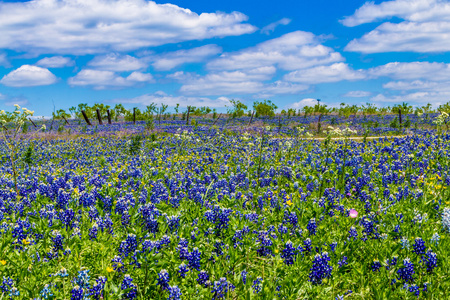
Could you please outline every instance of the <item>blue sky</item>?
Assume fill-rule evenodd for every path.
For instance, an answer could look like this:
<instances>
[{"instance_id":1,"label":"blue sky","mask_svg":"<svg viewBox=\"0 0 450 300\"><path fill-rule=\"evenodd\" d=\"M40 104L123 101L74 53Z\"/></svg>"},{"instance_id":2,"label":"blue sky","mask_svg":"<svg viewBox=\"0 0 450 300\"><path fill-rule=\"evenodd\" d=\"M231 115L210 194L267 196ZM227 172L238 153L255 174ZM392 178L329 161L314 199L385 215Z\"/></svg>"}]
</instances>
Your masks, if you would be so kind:
<instances>
[{"instance_id":1,"label":"blue sky","mask_svg":"<svg viewBox=\"0 0 450 300\"><path fill-rule=\"evenodd\" d=\"M0 1L0 109L12 110L15 102L35 111L35 115L50 115L53 109L66 109L79 103L92 103L101 102L112 106L121 102L127 107L144 107L152 102L184 107L188 105L213 107L219 110L229 104L229 99L238 99L250 106L255 101L270 99L281 108L298 108L315 103L318 98L331 107L340 103L361 104L369 102L382 106L405 102L415 105L430 103L437 106L450 100L450 2L442 0L344 1L317 0L313 1L262 0L258 1L240 0L216 1L176 0L169 2L138 0L36 0L32 1Z\"/></svg>"}]
</instances>

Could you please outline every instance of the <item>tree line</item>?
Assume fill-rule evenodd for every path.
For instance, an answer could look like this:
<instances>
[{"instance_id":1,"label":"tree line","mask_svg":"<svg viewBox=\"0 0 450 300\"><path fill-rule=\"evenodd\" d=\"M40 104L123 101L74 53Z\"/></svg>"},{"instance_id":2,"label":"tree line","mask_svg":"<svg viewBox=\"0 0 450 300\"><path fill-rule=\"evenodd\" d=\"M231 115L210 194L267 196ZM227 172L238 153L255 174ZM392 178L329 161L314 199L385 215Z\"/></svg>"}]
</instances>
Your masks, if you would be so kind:
<instances>
[{"instance_id":1,"label":"tree line","mask_svg":"<svg viewBox=\"0 0 450 300\"><path fill-rule=\"evenodd\" d=\"M102 103L96 103L91 106L85 103L81 103L76 106L69 108L68 111L60 108L52 113L54 119L69 119L74 118L83 119L83 111L87 118L97 118L97 109L102 119L106 119L108 115L116 121L122 118L126 121L159 120L175 119L179 116L183 121L190 116L194 116L205 117L209 115L213 118L217 118L217 109L206 106L199 107L189 106L181 112L179 103L174 107L171 114L168 110L168 105L151 103L142 109L136 107L132 109L127 109L121 104L117 104L113 107ZM303 107L299 109L290 108L281 110L278 115L289 116L302 116L305 118L312 115L322 116L331 114L348 118L353 115L377 115L396 114L405 115L413 113L419 115L440 112L450 112L450 101L440 106L435 110L430 103L419 107L415 107L405 102L391 106L382 107L378 107L371 103L367 103L359 106L342 103L337 107L330 107L325 104L321 104L319 98L317 104ZM226 108L226 115L230 118L239 118L245 115L252 117L274 117L277 113L278 106L274 104L271 100L255 101L250 110L248 106L239 100L231 99L229 104Z\"/></svg>"}]
</instances>

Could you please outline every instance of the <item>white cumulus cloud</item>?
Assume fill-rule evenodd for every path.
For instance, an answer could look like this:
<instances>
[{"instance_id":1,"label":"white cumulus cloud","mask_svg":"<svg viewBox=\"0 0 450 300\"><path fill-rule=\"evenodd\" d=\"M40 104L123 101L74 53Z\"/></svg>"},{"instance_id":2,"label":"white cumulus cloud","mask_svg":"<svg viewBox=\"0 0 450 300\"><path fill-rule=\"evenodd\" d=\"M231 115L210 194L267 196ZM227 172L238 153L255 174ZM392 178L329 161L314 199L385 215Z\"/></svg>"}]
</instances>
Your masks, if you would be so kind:
<instances>
[{"instance_id":1,"label":"white cumulus cloud","mask_svg":"<svg viewBox=\"0 0 450 300\"><path fill-rule=\"evenodd\" d=\"M59 56L54 56L52 57L46 57L40 60L35 64L39 66L47 68L60 68L68 66L73 66L74 62L71 58Z\"/></svg>"},{"instance_id":2,"label":"white cumulus cloud","mask_svg":"<svg viewBox=\"0 0 450 300\"><path fill-rule=\"evenodd\" d=\"M366 78L365 72L361 70L354 70L349 67L346 63L337 63L327 66L320 66L303 70L294 71L285 75L284 79L288 81L305 83L310 84L324 83L331 82L336 82L346 80L352 81L353 80L360 80Z\"/></svg>"},{"instance_id":3,"label":"white cumulus cloud","mask_svg":"<svg viewBox=\"0 0 450 300\"><path fill-rule=\"evenodd\" d=\"M311 67L319 65L323 65L344 60L344 58L337 52L330 48L320 44L320 39L310 32L296 31L284 35L261 43L253 47L230 53L224 53L218 58L208 63L207 66L210 70L235 70L252 69L267 66L275 66L280 69L285 70L293 70Z\"/></svg>"},{"instance_id":4,"label":"white cumulus cloud","mask_svg":"<svg viewBox=\"0 0 450 300\"><path fill-rule=\"evenodd\" d=\"M275 22L269 24L261 29L261 33L267 34L267 35L271 33L280 25L286 25L290 24L291 20L292 19L287 18L283 18Z\"/></svg>"},{"instance_id":5,"label":"white cumulus cloud","mask_svg":"<svg viewBox=\"0 0 450 300\"><path fill-rule=\"evenodd\" d=\"M165 71L170 70L180 65L187 63L191 63L202 62L209 58L222 52L221 46L213 45L203 45L205 46L198 47L191 49L184 50L180 50L159 55L153 57L153 61L152 65L156 70Z\"/></svg>"},{"instance_id":6,"label":"white cumulus cloud","mask_svg":"<svg viewBox=\"0 0 450 300\"><path fill-rule=\"evenodd\" d=\"M350 91L343 95L343 97L359 98L366 97L367 97L371 95L373 93L366 91Z\"/></svg>"},{"instance_id":7,"label":"white cumulus cloud","mask_svg":"<svg viewBox=\"0 0 450 300\"><path fill-rule=\"evenodd\" d=\"M143 59L139 59L128 55L123 55L116 53L112 53L102 56L98 56L88 63L88 66L95 68L97 70L115 71L117 72L130 71L142 69L146 68L147 66Z\"/></svg>"},{"instance_id":8,"label":"white cumulus cloud","mask_svg":"<svg viewBox=\"0 0 450 300\"><path fill-rule=\"evenodd\" d=\"M91 86L97 89L116 88L120 88L129 87L144 83L148 83L153 82L153 78L151 74L138 72L136 71L132 73L127 77L123 77L111 71L94 70L90 69L85 69L80 71L77 75L68 79L68 83L72 86Z\"/></svg>"},{"instance_id":9,"label":"white cumulus cloud","mask_svg":"<svg viewBox=\"0 0 450 300\"><path fill-rule=\"evenodd\" d=\"M345 50L366 53L395 52L416 52L420 53L437 52L445 52L450 50L450 2L441 0L395 0L393 1L385 1L379 4L372 2L365 3L361 8L357 9L353 15L345 18L341 22L346 26L356 26L361 24L373 22L396 17L403 19L405 21L398 23L386 22L364 35L360 38L352 40L345 48Z\"/></svg>"},{"instance_id":10,"label":"white cumulus cloud","mask_svg":"<svg viewBox=\"0 0 450 300\"><path fill-rule=\"evenodd\" d=\"M22 65L22 66L6 75L0 80L0 83L4 85L14 87L18 87L37 86L50 85L56 83L57 79L55 75L51 73L48 69L30 65Z\"/></svg>"},{"instance_id":11,"label":"white cumulus cloud","mask_svg":"<svg viewBox=\"0 0 450 300\"><path fill-rule=\"evenodd\" d=\"M31 53L88 54L128 51L167 44L193 40L201 40L217 37L236 36L254 32L257 28L245 22L249 17L239 12L196 13L188 9L172 4L159 4L152 1L138 0L35 0L24 2L0 2L0 31L2 35L0 42L0 48Z\"/></svg>"},{"instance_id":12,"label":"white cumulus cloud","mask_svg":"<svg viewBox=\"0 0 450 300\"><path fill-rule=\"evenodd\" d=\"M287 106L289 107L286 108L300 109L306 106L313 106L317 104L317 99L311 98L306 98L296 102L295 102Z\"/></svg>"}]
</instances>

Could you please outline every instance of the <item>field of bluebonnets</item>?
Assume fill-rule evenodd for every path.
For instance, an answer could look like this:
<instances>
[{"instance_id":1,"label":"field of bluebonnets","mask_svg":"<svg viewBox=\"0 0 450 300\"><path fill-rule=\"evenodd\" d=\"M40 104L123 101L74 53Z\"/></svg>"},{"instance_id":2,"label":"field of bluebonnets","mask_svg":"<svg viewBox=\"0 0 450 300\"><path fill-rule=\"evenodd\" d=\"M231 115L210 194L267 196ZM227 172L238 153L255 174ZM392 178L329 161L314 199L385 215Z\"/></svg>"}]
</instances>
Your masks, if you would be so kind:
<instances>
[{"instance_id":1,"label":"field of bluebonnets","mask_svg":"<svg viewBox=\"0 0 450 300\"><path fill-rule=\"evenodd\" d=\"M188 127L183 120L155 121L149 130L148 122L115 122L111 125L85 126L83 121L36 121L38 130L22 122L18 136L8 133L2 143L0 186L0 299L444 299L450 294L449 268L450 242L449 164L450 136L445 130L446 115L435 113L426 117L410 114L410 128L390 128L395 115L342 117L329 115L321 118L321 139L307 138L316 132L307 126L318 122L317 115L275 118L256 118L250 122L248 116L231 120L224 117L215 123L204 118L194 118ZM8 142L16 146L11 160ZM383 137L354 139L349 136L382 136ZM4 123L4 132L13 125Z\"/></svg>"}]
</instances>

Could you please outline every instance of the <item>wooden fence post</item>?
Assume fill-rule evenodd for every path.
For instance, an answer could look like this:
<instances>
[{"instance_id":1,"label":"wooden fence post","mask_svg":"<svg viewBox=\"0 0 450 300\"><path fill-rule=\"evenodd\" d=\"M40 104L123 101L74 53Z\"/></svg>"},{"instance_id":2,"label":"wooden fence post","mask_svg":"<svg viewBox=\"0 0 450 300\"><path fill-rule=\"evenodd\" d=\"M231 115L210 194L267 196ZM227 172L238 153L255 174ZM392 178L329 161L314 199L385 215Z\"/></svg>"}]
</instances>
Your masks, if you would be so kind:
<instances>
[{"instance_id":1,"label":"wooden fence post","mask_svg":"<svg viewBox=\"0 0 450 300\"><path fill-rule=\"evenodd\" d=\"M137 123L136 122L136 108L133 108L133 124Z\"/></svg>"},{"instance_id":2,"label":"wooden fence post","mask_svg":"<svg viewBox=\"0 0 450 300\"><path fill-rule=\"evenodd\" d=\"M81 111L83 116L85 120L88 125L92 126L92 125L87 116L85 111L83 110Z\"/></svg>"},{"instance_id":3,"label":"wooden fence post","mask_svg":"<svg viewBox=\"0 0 450 300\"><path fill-rule=\"evenodd\" d=\"M37 127L35 123L33 122L31 118L28 118L35 128Z\"/></svg>"},{"instance_id":4,"label":"wooden fence post","mask_svg":"<svg viewBox=\"0 0 450 300\"><path fill-rule=\"evenodd\" d=\"M186 125L189 125L189 120L190 110L190 106L186 107L188 108L187 115Z\"/></svg>"},{"instance_id":5,"label":"wooden fence post","mask_svg":"<svg viewBox=\"0 0 450 300\"><path fill-rule=\"evenodd\" d=\"M67 125L70 125L66 118L63 116L62 117Z\"/></svg>"},{"instance_id":6,"label":"wooden fence post","mask_svg":"<svg viewBox=\"0 0 450 300\"><path fill-rule=\"evenodd\" d=\"M96 109L97 117L100 125L104 125L103 124L101 116L99 109Z\"/></svg>"},{"instance_id":7,"label":"wooden fence post","mask_svg":"<svg viewBox=\"0 0 450 300\"><path fill-rule=\"evenodd\" d=\"M111 116L109 108L107 111L108 124L112 124L111 120Z\"/></svg>"},{"instance_id":8,"label":"wooden fence post","mask_svg":"<svg viewBox=\"0 0 450 300\"><path fill-rule=\"evenodd\" d=\"M250 125L252 122L254 115L255 111L253 111L251 115L251 118L248 125Z\"/></svg>"}]
</instances>

